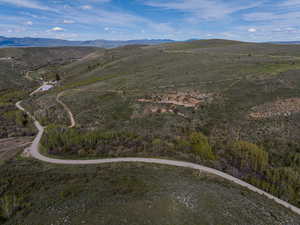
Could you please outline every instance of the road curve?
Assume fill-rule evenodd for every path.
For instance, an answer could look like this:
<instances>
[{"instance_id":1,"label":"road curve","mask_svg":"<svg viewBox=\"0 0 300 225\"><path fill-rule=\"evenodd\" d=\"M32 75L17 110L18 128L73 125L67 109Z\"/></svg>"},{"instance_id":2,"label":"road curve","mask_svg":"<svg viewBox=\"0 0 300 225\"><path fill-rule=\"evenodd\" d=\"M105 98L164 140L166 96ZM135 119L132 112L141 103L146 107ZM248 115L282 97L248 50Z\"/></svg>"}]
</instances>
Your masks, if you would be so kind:
<instances>
[{"instance_id":1,"label":"road curve","mask_svg":"<svg viewBox=\"0 0 300 225\"><path fill-rule=\"evenodd\" d=\"M73 115L71 111L67 105L59 99L61 98L59 97L62 97L64 93L64 91L60 93L59 93L56 98L56 100L59 104L63 106L63 107L67 112L69 116L70 120L70 124L69 128L72 128L76 126L76 123Z\"/></svg>"},{"instance_id":2,"label":"road curve","mask_svg":"<svg viewBox=\"0 0 300 225\"><path fill-rule=\"evenodd\" d=\"M44 127L27 111L21 106L21 101L16 103L16 107L21 110L28 114L33 120L35 125L38 130L38 133L34 140L29 148L24 150L34 158L44 162L56 164L73 165L83 165L100 164L109 163L132 162L136 162L158 164L167 165L188 168L194 169L221 177L227 180L244 187L250 190L265 196L268 198L273 200L279 204L291 210L300 216L300 209L260 189L239 179L215 169L203 166L193 163L180 161L160 159L148 158L116 158L106 159L84 160L64 160L60 159L50 158L39 153L39 144L41 139L44 132Z\"/></svg>"}]
</instances>

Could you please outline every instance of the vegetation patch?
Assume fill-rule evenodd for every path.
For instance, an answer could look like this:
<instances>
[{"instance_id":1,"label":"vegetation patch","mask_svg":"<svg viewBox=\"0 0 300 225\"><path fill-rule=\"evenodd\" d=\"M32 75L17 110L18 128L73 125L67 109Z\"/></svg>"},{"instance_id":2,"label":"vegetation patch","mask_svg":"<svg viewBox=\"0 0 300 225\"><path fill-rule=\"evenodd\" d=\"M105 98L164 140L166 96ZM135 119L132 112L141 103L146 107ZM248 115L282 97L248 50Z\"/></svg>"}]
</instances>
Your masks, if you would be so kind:
<instances>
[{"instance_id":1,"label":"vegetation patch","mask_svg":"<svg viewBox=\"0 0 300 225\"><path fill-rule=\"evenodd\" d=\"M213 225L229 225L233 224L254 225L267 225L280 224L293 225L298 223L300 217L271 200L233 184L218 177L197 172L196 170L148 164L128 163L81 166L61 166L46 164L30 160L13 160L0 166L1 175L0 184L0 224L6 225L13 224L47 225L56 224L74 224L105 225L109 224L116 225L120 224L129 225L159 225L163 224L190 225L208 224Z\"/></svg>"},{"instance_id":2,"label":"vegetation patch","mask_svg":"<svg viewBox=\"0 0 300 225\"><path fill-rule=\"evenodd\" d=\"M68 89L72 89L77 88L83 86L87 86L95 83L98 82L104 81L117 77L116 75L107 75L103 76L99 76L91 77L87 79L74 82L66 85L61 88L60 91Z\"/></svg>"}]
</instances>

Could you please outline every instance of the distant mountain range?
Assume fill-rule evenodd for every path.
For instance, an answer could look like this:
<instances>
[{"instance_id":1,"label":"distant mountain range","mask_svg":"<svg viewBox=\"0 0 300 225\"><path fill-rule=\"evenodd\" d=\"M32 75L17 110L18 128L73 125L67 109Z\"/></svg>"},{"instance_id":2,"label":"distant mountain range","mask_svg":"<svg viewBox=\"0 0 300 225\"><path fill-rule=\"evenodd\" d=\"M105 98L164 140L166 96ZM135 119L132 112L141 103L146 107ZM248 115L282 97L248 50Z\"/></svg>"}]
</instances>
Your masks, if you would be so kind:
<instances>
[{"instance_id":1,"label":"distant mountain range","mask_svg":"<svg viewBox=\"0 0 300 225\"><path fill-rule=\"evenodd\" d=\"M137 44L146 45L150 45L166 43L174 42L174 40L166 39L151 39L133 40L123 41L101 40L78 41L71 41L59 39L38 38L24 37L25 38L6 37L0 36L0 47L48 47L71 46L91 46L107 48L111 48L128 45L133 45Z\"/></svg>"},{"instance_id":2,"label":"distant mountain range","mask_svg":"<svg viewBox=\"0 0 300 225\"><path fill-rule=\"evenodd\" d=\"M295 45L299 45L300 43L300 41L276 41L278 42L274 41L276 42L270 42L268 43L276 44L280 44Z\"/></svg>"}]
</instances>

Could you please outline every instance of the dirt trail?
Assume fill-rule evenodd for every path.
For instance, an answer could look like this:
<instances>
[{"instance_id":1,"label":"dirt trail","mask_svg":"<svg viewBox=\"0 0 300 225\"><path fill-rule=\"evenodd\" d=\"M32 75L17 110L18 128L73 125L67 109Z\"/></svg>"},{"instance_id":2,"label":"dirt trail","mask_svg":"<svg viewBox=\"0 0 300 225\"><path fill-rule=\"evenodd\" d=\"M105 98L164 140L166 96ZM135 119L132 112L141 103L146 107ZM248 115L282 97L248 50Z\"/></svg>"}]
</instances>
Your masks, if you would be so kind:
<instances>
[{"instance_id":1,"label":"dirt trail","mask_svg":"<svg viewBox=\"0 0 300 225\"><path fill-rule=\"evenodd\" d=\"M65 93L65 91L64 91L60 93L59 93L56 98L56 100L59 104L63 106L63 107L67 112L69 116L70 120L70 124L69 128L72 128L76 126L76 123L73 115L71 111L67 105L63 102L60 100L60 96L61 98Z\"/></svg>"},{"instance_id":2,"label":"dirt trail","mask_svg":"<svg viewBox=\"0 0 300 225\"><path fill-rule=\"evenodd\" d=\"M27 71L25 75L25 78L31 81L34 81L32 77L28 75L33 71Z\"/></svg>"}]
</instances>

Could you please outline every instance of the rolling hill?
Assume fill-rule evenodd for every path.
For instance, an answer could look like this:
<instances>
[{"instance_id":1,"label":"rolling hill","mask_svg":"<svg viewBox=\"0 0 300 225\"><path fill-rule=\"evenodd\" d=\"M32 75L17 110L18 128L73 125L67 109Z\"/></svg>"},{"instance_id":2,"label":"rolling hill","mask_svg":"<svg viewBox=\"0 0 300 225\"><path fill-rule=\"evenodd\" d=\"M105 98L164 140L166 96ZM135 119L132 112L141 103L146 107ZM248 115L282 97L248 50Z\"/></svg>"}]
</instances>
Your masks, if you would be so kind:
<instances>
[{"instance_id":1,"label":"rolling hill","mask_svg":"<svg viewBox=\"0 0 300 225\"><path fill-rule=\"evenodd\" d=\"M74 60L61 60L61 54L54 54L51 61L64 63L43 64L43 60L30 69L29 91L38 86L37 81L59 78L57 86L49 91L38 93L30 97L24 95L8 100L13 103L22 97L22 103L43 125L47 126L41 148L42 153L55 158L74 159L88 159L112 157L159 157L193 162L216 168L250 183L296 206L300 207L300 146L298 140L300 129L297 125L300 118L300 46L250 43L216 39L154 45L132 45L109 49L91 48L74 48L83 53ZM11 160L2 166L6 177L0 187L6 187L9 181L14 191L3 190L9 196L24 196L43 218L47 218L48 208L54 216L51 224L66 218L74 224L84 221L88 224L100 223L97 215L102 216L104 224L143 224L193 224L247 224L297 224L300 217L289 212L253 193L249 193L217 178L196 174L192 171L176 168L139 165L133 166L129 165L68 167L42 164L31 160ZM31 225L37 219L21 198L19 208L5 221L18 224L22 219ZM33 55L40 54L36 59L46 57L52 49L34 48ZM77 125L70 129L70 118L62 102L69 108ZM135 212L146 215L147 221L135 221ZM91 213L88 220L83 219L92 207L100 213ZM1 58L7 58L12 50L6 49ZM26 175L22 181L17 176L23 169ZM77 211L71 218L65 217L72 211ZM44 205L40 205L35 199L43 199ZM124 210L113 207L121 204ZM77 208L75 202L80 203L82 207ZM25 187L31 187L28 193ZM113 218L108 215L120 215Z\"/></svg>"},{"instance_id":2,"label":"rolling hill","mask_svg":"<svg viewBox=\"0 0 300 225\"><path fill-rule=\"evenodd\" d=\"M297 75L300 68L299 46L247 43L222 40L205 40L183 43L166 44L154 46L127 46L104 51L95 52L91 55L73 63L62 66L59 70L62 79L58 87L48 93L28 99L27 107L39 118L46 124L51 124L43 140L48 153L61 157L155 156L160 156L193 161L210 165L244 179L298 205L297 188L299 181L298 163L299 151L298 138L300 131L296 125L300 110L298 105L299 91L299 80ZM62 116L48 113L47 101L55 102L56 95L64 90L61 100L68 105L74 115L77 125L75 130L69 131L61 127L61 122L68 126L68 120L62 120ZM197 143L207 139L210 145L203 150ZM289 187L292 191L287 193L285 180L292 180ZM69 142L64 146L60 145L69 139L71 134L75 142ZM243 163L243 157L250 157L254 162ZM95 138L91 145L85 142L90 136ZM85 136L77 141L77 136ZM261 162L256 164L256 156ZM273 182L283 182L274 186ZM277 180L276 176L286 178ZM38 78L39 71L35 71ZM61 137L62 132L66 135Z\"/></svg>"}]
</instances>

